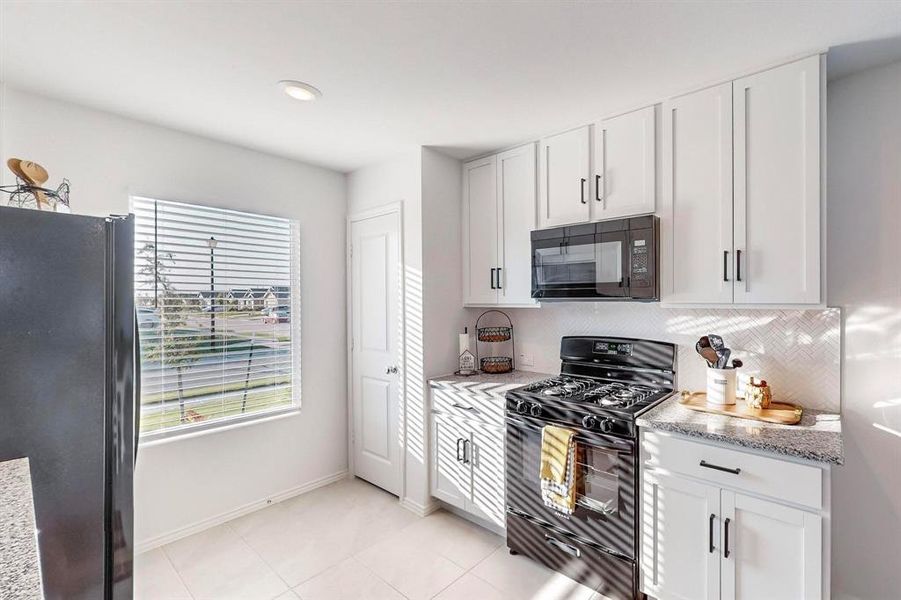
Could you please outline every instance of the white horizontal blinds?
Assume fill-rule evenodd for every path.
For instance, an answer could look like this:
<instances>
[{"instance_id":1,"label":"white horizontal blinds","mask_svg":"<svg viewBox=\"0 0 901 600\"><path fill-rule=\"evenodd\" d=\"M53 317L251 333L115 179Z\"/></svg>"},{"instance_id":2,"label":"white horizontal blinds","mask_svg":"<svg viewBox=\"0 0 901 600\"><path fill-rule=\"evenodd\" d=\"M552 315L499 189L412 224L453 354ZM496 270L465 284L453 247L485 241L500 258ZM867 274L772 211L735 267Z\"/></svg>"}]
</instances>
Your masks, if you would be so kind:
<instances>
[{"instance_id":1,"label":"white horizontal blinds","mask_svg":"<svg viewBox=\"0 0 901 600\"><path fill-rule=\"evenodd\" d=\"M242 212L143 198L132 198L136 218L135 281L142 355L142 433L160 432L291 407L299 390L298 356L294 346L299 339L298 244L296 225L289 220Z\"/></svg>"}]
</instances>

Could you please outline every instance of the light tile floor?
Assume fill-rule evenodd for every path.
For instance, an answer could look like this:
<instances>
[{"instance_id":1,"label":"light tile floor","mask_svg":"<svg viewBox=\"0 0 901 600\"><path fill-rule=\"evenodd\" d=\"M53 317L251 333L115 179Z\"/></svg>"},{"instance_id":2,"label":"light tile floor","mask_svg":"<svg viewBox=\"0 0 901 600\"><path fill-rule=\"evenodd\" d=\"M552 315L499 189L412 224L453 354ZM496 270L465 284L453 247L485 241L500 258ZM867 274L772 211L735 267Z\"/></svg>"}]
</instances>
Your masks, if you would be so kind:
<instances>
[{"instance_id":1,"label":"light tile floor","mask_svg":"<svg viewBox=\"0 0 901 600\"><path fill-rule=\"evenodd\" d=\"M399 505L397 498L360 480L349 479L312 491L136 557L136 600L429 600L603 600L601 595L523 557L509 555L502 538L443 510L422 519Z\"/></svg>"}]
</instances>

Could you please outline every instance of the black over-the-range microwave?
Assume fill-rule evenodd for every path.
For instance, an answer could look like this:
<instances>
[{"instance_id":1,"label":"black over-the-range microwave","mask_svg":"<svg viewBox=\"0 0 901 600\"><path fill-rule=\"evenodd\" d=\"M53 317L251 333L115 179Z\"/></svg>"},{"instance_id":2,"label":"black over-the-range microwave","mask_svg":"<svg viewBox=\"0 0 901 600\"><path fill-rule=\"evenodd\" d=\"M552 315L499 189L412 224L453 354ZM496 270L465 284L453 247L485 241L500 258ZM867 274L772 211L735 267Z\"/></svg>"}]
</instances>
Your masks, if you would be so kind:
<instances>
[{"instance_id":1,"label":"black over-the-range microwave","mask_svg":"<svg viewBox=\"0 0 901 600\"><path fill-rule=\"evenodd\" d=\"M545 301L556 300L619 300L656 301L659 296L658 280L659 264L658 241L659 219L655 215L644 216L541 230L531 232L532 270L531 297Z\"/></svg>"}]
</instances>

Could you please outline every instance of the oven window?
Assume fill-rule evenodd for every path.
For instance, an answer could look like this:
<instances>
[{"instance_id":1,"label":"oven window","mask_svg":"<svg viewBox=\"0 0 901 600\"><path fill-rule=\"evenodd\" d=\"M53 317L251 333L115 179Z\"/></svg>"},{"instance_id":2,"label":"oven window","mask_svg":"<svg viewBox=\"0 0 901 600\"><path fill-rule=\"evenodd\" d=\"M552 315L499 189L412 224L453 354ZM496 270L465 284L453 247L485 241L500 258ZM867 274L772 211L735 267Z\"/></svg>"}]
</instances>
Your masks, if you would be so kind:
<instances>
[{"instance_id":1,"label":"oven window","mask_svg":"<svg viewBox=\"0 0 901 600\"><path fill-rule=\"evenodd\" d=\"M594 446L577 439L576 456L576 506L588 511L610 515L617 513L620 509L619 481L621 456L617 451ZM539 473L540 466L541 430L519 428L514 439L507 438L512 444L513 458L517 468L519 481L531 483L523 488L525 493L533 493L540 499Z\"/></svg>"},{"instance_id":2,"label":"oven window","mask_svg":"<svg viewBox=\"0 0 901 600\"><path fill-rule=\"evenodd\" d=\"M619 489L617 472L617 452L603 449L578 442L576 451L577 493L577 503L589 510L606 514L615 514L619 509Z\"/></svg>"}]
</instances>

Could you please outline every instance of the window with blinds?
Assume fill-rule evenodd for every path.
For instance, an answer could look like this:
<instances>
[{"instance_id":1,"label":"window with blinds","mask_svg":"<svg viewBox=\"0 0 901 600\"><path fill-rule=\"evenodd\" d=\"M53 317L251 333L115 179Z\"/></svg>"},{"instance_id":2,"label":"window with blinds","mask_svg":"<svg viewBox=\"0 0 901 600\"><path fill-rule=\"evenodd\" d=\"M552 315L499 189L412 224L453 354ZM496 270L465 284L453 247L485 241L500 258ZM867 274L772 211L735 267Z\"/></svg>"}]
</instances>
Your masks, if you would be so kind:
<instances>
[{"instance_id":1,"label":"window with blinds","mask_svg":"<svg viewBox=\"0 0 901 600\"><path fill-rule=\"evenodd\" d=\"M143 198L131 198L136 221L135 250L135 290L140 338L141 368L141 433L156 434L226 422L298 407L300 393L299 368L299 247L296 223L286 219L196 205Z\"/></svg>"}]
</instances>

